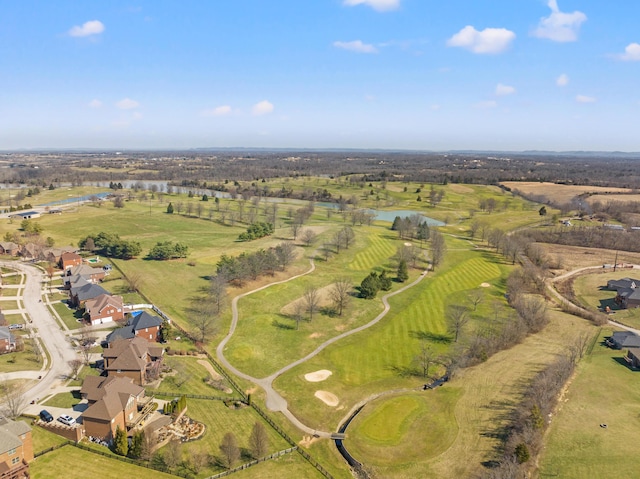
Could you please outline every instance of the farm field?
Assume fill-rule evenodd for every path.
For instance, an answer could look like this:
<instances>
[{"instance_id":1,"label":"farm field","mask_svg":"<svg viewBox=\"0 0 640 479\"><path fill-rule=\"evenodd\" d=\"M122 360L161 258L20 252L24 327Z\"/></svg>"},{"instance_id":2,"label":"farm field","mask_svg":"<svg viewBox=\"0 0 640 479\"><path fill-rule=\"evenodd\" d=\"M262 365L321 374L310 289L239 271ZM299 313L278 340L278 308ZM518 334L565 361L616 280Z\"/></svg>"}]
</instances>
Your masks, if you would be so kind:
<instances>
[{"instance_id":1,"label":"farm field","mask_svg":"<svg viewBox=\"0 0 640 479\"><path fill-rule=\"evenodd\" d=\"M591 354L581 363L556 415L551 424L545 449L540 461L539 478L560 477L570 479L587 477L597 479L611 478L611 465L615 464L615 475L621 477L635 477L638 463L634 447L636 434L640 425L640 405L637 399L640 394L640 384L637 379L638 372L630 370L622 359L624 352L609 349L600 342L611 334L613 329L604 328ZM606 428L600 427L606 423Z\"/></svg>"},{"instance_id":2,"label":"farm field","mask_svg":"<svg viewBox=\"0 0 640 479\"><path fill-rule=\"evenodd\" d=\"M561 203L569 202L576 196L585 194L620 193L630 193L634 191L626 188L608 187L603 187L583 185L568 185L545 182L527 182L505 181L500 183L512 190L518 190L527 195L536 195L545 196L551 200Z\"/></svg>"},{"instance_id":3,"label":"farm field","mask_svg":"<svg viewBox=\"0 0 640 479\"><path fill-rule=\"evenodd\" d=\"M560 264L561 268L555 272L559 274L577 269L582 267L593 266L601 266L604 264L613 264L616 257L616 250L612 250L559 245L543 243L538 243L544 252L556 262ZM640 253L635 253L618 251L617 254L619 264L623 263L640 265Z\"/></svg>"}]
</instances>

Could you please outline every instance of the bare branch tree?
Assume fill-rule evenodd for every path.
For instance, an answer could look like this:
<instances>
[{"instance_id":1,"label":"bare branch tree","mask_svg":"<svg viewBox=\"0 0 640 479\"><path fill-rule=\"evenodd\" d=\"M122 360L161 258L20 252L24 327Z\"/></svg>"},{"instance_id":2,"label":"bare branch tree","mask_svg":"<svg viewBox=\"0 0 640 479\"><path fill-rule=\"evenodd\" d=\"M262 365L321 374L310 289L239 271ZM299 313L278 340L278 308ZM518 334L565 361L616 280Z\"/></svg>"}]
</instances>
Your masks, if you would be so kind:
<instances>
[{"instance_id":1,"label":"bare branch tree","mask_svg":"<svg viewBox=\"0 0 640 479\"><path fill-rule=\"evenodd\" d=\"M419 353L414 359L414 361L421 370L424 379L428 378L429 374L429 370L431 366L436 362L436 355L431 346L428 342L424 341L421 344L421 348Z\"/></svg>"},{"instance_id":2,"label":"bare branch tree","mask_svg":"<svg viewBox=\"0 0 640 479\"><path fill-rule=\"evenodd\" d=\"M0 411L6 416L12 419L18 418L22 412L26 404L25 392L26 386L24 383L20 384L9 384L8 382L0 383Z\"/></svg>"},{"instance_id":3,"label":"bare branch tree","mask_svg":"<svg viewBox=\"0 0 640 479\"><path fill-rule=\"evenodd\" d=\"M240 458L240 450L237 443L237 440L234 434L228 431L223 438L222 442L219 447L222 454L223 463L227 468L231 469L236 461Z\"/></svg>"},{"instance_id":4,"label":"bare branch tree","mask_svg":"<svg viewBox=\"0 0 640 479\"><path fill-rule=\"evenodd\" d=\"M454 342L457 342L464 327L469 322L468 309L465 305L451 304L446 309L446 314L449 330L454 336Z\"/></svg>"},{"instance_id":5,"label":"bare branch tree","mask_svg":"<svg viewBox=\"0 0 640 479\"><path fill-rule=\"evenodd\" d=\"M351 280L347 278L341 278L336 281L331 287L329 291L329 295L335 306L338 310L338 314L342 316L343 311L347 306L350 300L351 296L350 296L353 286Z\"/></svg>"},{"instance_id":6,"label":"bare branch tree","mask_svg":"<svg viewBox=\"0 0 640 479\"><path fill-rule=\"evenodd\" d=\"M249 447L251 451L252 456L256 459L263 457L267 453L269 446L269 441L267 433L265 428L262 423L256 422L253 427L249 440Z\"/></svg>"},{"instance_id":7,"label":"bare branch tree","mask_svg":"<svg viewBox=\"0 0 640 479\"><path fill-rule=\"evenodd\" d=\"M315 242L317 238L317 234L312 230L308 228L307 228L303 231L302 236L302 240L306 246L310 246L311 245Z\"/></svg>"},{"instance_id":8,"label":"bare branch tree","mask_svg":"<svg viewBox=\"0 0 640 479\"><path fill-rule=\"evenodd\" d=\"M74 359L68 362L70 369L71 367L71 372L73 379L77 379L78 377L78 373L83 364L83 361L78 359Z\"/></svg>"},{"instance_id":9,"label":"bare branch tree","mask_svg":"<svg viewBox=\"0 0 640 479\"><path fill-rule=\"evenodd\" d=\"M320 298L320 293L318 289L314 287L310 286L305 289L304 296L306 307L307 312L309 312L309 321L312 321L314 312L318 309Z\"/></svg>"}]
</instances>

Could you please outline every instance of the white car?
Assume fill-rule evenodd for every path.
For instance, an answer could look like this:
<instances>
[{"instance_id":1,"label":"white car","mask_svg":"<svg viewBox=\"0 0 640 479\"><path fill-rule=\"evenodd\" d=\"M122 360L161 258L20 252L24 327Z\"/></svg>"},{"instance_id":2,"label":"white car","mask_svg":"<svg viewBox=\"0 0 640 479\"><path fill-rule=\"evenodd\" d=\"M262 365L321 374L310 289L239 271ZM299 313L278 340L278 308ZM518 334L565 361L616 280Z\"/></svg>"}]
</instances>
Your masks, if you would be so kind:
<instances>
[{"instance_id":1,"label":"white car","mask_svg":"<svg viewBox=\"0 0 640 479\"><path fill-rule=\"evenodd\" d=\"M74 418L68 415L67 415L62 414L57 420L60 422L68 426L74 426L76 422Z\"/></svg>"}]
</instances>

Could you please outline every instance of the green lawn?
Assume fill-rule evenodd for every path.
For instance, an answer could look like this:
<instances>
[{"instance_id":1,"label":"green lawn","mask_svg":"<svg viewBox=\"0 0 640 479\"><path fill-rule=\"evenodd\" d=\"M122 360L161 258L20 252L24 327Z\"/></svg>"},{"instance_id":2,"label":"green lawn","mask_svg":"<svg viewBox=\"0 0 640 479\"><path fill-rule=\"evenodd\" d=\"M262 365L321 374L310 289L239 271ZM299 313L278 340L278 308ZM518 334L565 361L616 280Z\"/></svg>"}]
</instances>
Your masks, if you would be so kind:
<instances>
[{"instance_id":1,"label":"green lawn","mask_svg":"<svg viewBox=\"0 0 640 479\"><path fill-rule=\"evenodd\" d=\"M52 432L33 424L32 426L32 437L34 454L44 450L64 443L66 439ZM24 419L27 423L31 424L31 419Z\"/></svg>"},{"instance_id":2,"label":"green lawn","mask_svg":"<svg viewBox=\"0 0 640 479\"><path fill-rule=\"evenodd\" d=\"M200 358L185 356L165 356L165 363L178 373L174 375L167 375L159 386L158 391L175 392L182 393L224 397L229 395L206 384L205 380L212 377L204 366L197 362L204 359ZM230 396L237 396L237 394Z\"/></svg>"},{"instance_id":3,"label":"green lawn","mask_svg":"<svg viewBox=\"0 0 640 479\"><path fill-rule=\"evenodd\" d=\"M44 405L47 406L65 408L71 408L76 405L81 401L80 390L75 390L70 392L60 393L55 395L45 402Z\"/></svg>"},{"instance_id":4,"label":"green lawn","mask_svg":"<svg viewBox=\"0 0 640 479\"><path fill-rule=\"evenodd\" d=\"M53 303L51 306L58 314L68 329L79 329L83 327L82 323L77 320L83 318L80 310L72 309L64 302L60 302L58 303Z\"/></svg>"},{"instance_id":5,"label":"green lawn","mask_svg":"<svg viewBox=\"0 0 640 479\"><path fill-rule=\"evenodd\" d=\"M246 463L251 460L248 453L248 440L255 422L261 422L265 426L269 442L268 454L291 447L274 430L264 423L260 416L250 407L244 407L240 409L230 409L221 401L187 399L187 415L195 420L204 423L207 429L204 436L196 441L182 445L183 458L199 453L211 454L215 456L219 456L219 446L225 434L230 431L236 436L237 442L243 453L243 459ZM200 472L197 477L206 477L224 470L220 467L213 465Z\"/></svg>"},{"instance_id":6,"label":"green lawn","mask_svg":"<svg viewBox=\"0 0 640 479\"><path fill-rule=\"evenodd\" d=\"M80 370L78 374L78 379L70 381L67 385L73 387L77 386L81 387L83 381L85 377L90 376L99 376L99 371L95 368L93 364L89 366L83 366Z\"/></svg>"},{"instance_id":7,"label":"green lawn","mask_svg":"<svg viewBox=\"0 0 640 479\"><path fill-rule=\"evenodd\" d=\"M616 477L636 477L638 468L638 461L635 447L637 432L640 428L640 380L640 372L630 370L622 360L625 351L610 350L599 341L611 334L612 329L604 329L591 355L579 365L578 371L562 401L560 410L552 421L545 450L540 462L539 478L561 477L567 479L588 477L594 479L612 477L612 467ZM608 428L602 428L599 424L606 424Z\"/></svg>"},{"instance_id":8,"label":"green lawn","mask_svg":"<svg viewBox=\"0 0 640 479\"><path fill-rule=\"evenodd\" d=\"M0 356L0 372L10 372L26 370L40 370L42 363L36 361L32 352L32 341L25 336L23 336L24 346L24 350L19 352L13 352L1 355Z\"/></svg>"},{"instance_id":9,"label":"green lawn","mask_svg":"<svg viewBox=\"0 0 640 479\"><path fill-rule=\"evenodd\" d=\"M23 275L20 273L9 273L5 276L4 274L2 277L2 284L7 285L20 285L23 281ZM17 292L17 289L12 288L7 290L7 292ZM12 294L15 295L15 293Z\"/></svg>"},{"instance_id":10,"label":"green lawn","mask_svg":"<svg viewBox=\"0 0 640 479\"><path fill-rule=\"evenodd\" d=\"M63 477L67 479L86 479L88 471L92 475L98 475L102 478L109 479L121 479L125 477L133 477L141 479L170 479L176 477L150 469L126 463L90 452L71 446L65 446L38 458L30 464L30 471L33 478L40 479L57 479Z\"/></svg>"}]
</instances>

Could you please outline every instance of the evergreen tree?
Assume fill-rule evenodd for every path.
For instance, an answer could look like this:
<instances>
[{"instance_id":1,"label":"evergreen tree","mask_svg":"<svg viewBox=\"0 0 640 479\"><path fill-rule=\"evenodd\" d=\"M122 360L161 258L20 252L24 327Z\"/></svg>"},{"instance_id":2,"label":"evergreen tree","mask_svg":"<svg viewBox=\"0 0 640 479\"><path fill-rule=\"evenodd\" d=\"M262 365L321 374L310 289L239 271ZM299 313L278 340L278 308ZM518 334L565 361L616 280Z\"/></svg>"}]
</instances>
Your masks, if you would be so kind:
<instances>
[{"instance_id":1,"label":"evergreen tree","mask_svg":"<svg viewBox=\"0 0 640 479\"><path fill-rule=\"evenodd\" d=\"M208 201L208 196L207 194L203 194L202 199L202 201Z\"/></svg>"},{"instance_id":2,"label":"evergreen tree","mask_svg":"<svg viewBox=\"0 0 640 479\"><path fill-rule=\"evenodd\" d=\"M391 229L392 231L396 231L400 229L400 227L401 221L402 221L400 216L396 216L394 219Z\"/></svg>"},{"instance_id":3,"label":"evergreen tree","mask_svg":"<svg viewBox=\"0 0 640 479\"><path fill-rule=\"evenodd\" d=\"M407 264L406 260L402 259L399 263L397 273L397 280L400 282L405 282L409 277Z\"/></svg>"},{"instance_id":4,"label":"evergreen tree","mask_svg":"<svg viewBox=\"0 0 640 479\"><path fill-rule=\"evenodd\" d=\"M117 426L113 446L113 451L114 453L122 456L126 456L128 451L128 443L126 431Z\"/></svg>"},{"instance_id":5,"label":"evergreen tree","mask_svg":"<svg viewBox=\"0 0 640 479\"><path fill-rule=\"evenodd\" d=\"M378 277L375 272L371 272L362 282L360 288L361 297L368 299L373 299L376 295L380 288L380 282Z\"/></svg>"},{"instance_id":6,"label":"evergreen tree","mask_svg":"<svg viewBox=\"0 0 640 479\"><path fill-rule=\"evenodd\" d=\"M514 454L515 452L516 459L519 464L522 464L526 462L530 459L530 454L527 445L524 443L519 443L515 448Z\"/></svg>"},{"instance_id":7,"label":"evergreen tree","mask_svg":"<svg viewBox=\"0 0 640 479\"><path fill-rule=\"evenodd\" d=\"M391 278L387 276L387 274L386 270L383 270L379 277L378 277L380 289L383 291L390 291L392 287L392 282Z\"/></svg>"},{"instance_id":8,"label":"evergreen tree","mask_svg":"<svg viewBox=\"0 0 640 479\"><path fill-rule=\"evenodd\" d=\"M145 440L145 435L143 430L139 430L134 433L132 440L131 446L128 451L128 456L132 458L137 459L142 456L144 440Z\"/></svg>"},{"instance_id":9,"label":"evergreen tree","mask_svg":"<svg viewBox=\"0 0 640 479\"><path fill-rule=\"evenodd\" d=\"M170 202L168 206L167 205L166 213L169 214L173 214L174 212L174 208L171 202Z\"/></svg>"}]
</instances>

